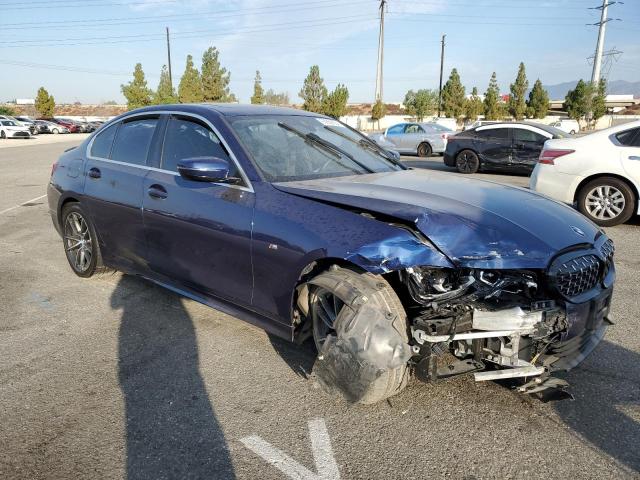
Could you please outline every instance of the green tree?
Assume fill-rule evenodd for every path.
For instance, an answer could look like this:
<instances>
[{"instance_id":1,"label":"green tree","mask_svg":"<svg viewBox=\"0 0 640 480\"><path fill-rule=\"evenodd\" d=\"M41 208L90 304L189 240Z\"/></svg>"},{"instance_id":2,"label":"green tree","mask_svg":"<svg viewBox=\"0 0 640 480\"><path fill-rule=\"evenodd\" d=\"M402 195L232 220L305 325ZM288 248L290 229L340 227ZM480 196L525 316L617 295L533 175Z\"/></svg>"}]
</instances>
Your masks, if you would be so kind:
<instances>
[{"instance_id":1,"label":"green tree","mask_svg":"<svg viewBox=\"0 0 640 480\"><path fill-rule=\"evenodd\" d=\"M519 66L515 83L510 85L510 93L508 105L508 112L518 121L522 120L525 116L527 108L526 101L526 94L529 84L526 75L525 66L522 61Z\"/></svg>"},{"instance_id":2,"label":"green tree","mask_svg":"<svg viewBox=\"0 0 640 480\"><path fill-rule=\"evenodd\" d=\"M592 119L594 122L606 114L606 80L600 79L596 87L591 85L592 91L592 103L591 107Z\"/></svg>"},{"instance_id":3,"label":"green tree","mask_svg":"<svg viewBox=\"0 0 640 480\"><path fill-rule=\"evenodd\" d=\"M199 71L194 67L193 58L191 55L187 55L185 70L181 78L178 89L178 98L181 103L195 103L204 101L202 81Z\"/></svg>"},{"instance_id":4,"label":"green tree","mask_svg":"<svg viewBox=\"0 0 640 480\"><path fill-rule=\"evenodd\" d=\"M147 84L141 63L137 63L135 66L133 76L133 80L127 84L121 85L121 90L127 101L127 106L129 110L153 104L152 103L152 90L147 87Z\"/></svg>"},{"instance_id":5,"label":"green tree","mask_svg":"<svg viewBox=\"0 0 640 480\"><path fill-rule=\"evenodd\" d=\"M448 117L457 119L465 115L465 89L461 82L459 75L456 68L452 69L452 70L449 78L442 89L442 105L445 116Z\"/></svg>"},{"instance_id":6,"label":"green tree","mask_svg":"<svg viewBox=\"0 0 640 480\"><path fill-rule=\"evenodd\" d=\"M500 97L499 88L495 72L493 72L485 95L484 104L484 114L486 120L495 120L499 119L502 113L502 108L500 104Z\"/></svg>"},{"instance_id":7,"label":"green tree","mask_svg":"<svg viewBox=\"0 0 640 480\"><path fill-rule=\"evenodd\" d=\"M202 81L203 97L204 101L209 102L233 102L237 101L236 97L230 91L229 85L230 81L230 72L221 66L219 59L219 51L214 47L209 47L204 53L202 59L201 77Z\"/></svg>"},{"instance_id":8,"label":"green tree","mask_svg":"<svg viewBox=\"0 0 640 480\"><path fill-rule=\"evenodd\" d=\"M564 106L570 118L577 120L584 118L590 112L592 90L591 85L581 79L580 79L574 89L568 92L565 98Z\"/></svg>"},{"instance_id":9,"label":"green tree","mask_svg":"<svg viewBox=\"0 0 640 480\"><path fill-rule=\"evenodd\" d=\"M327 89L324 84L323 79L320 77L319 66L315 65L310 68L309 75L305 78L302 89L297 95L304 100L303 109L308 111L321 113L323 109L323 103L327 94Z\"/></svg>"},{"instance_id":10,"label":"green tree","mask_svg":"<svg viewBox=\"0 0 640 480\"><path fill-rule=\"evenodd\" d=\"M469 119L475 121L479 115L483 114L484 108L483 104L478 94L478 91L476 87L473 87L472 92L470 98L466 100L465 105L465 116Z\"/></svg>"},{"instance_id":11,"label":"green tree","mask_svg":"<svg viewBox=\"0 0 640 480\"><path fill-rule=\"evenodd\" d=\"M434 113L437 108L438 98L438 93L433 90L427 89L421 89L417 91L410 90L406 93L404 101L405 108L410 115L416 117L418 121L422 121L426 115Z\"/></svg>"},{"instance_id":12,"label":"green tree","mask_svg":"<svg viewBox=\"0 0 640 480\"><path fill-rule=\"evenodd\" d=\"M547 114L549 106L549 97L547 92L543 87L541 82L538 78L529 94L528 107L527 112L529 117L539 119L544 118Z\"/></svg>"},{"instance_id":13,"label":"green tree","mask_svg":"<svg viewBox=\"0 0 640 480\"><path fill-rule=\"evenodd\" d=\"M372 107L372 112L371 116L372 120L377 121L378 123L378 128L379 126L379 120L383 118L386 114L386 106L379 98L374 104Z\"/></svg>"},{"instance_id":14,"label":"green tree","mask_svg":"<svg viewBox=\"0 0 640 480\"><path fill-rule=\"evenodd\" d=\"M16 113L12 108L5 106L0 106L0 115L14 116Z\"/></svg>"},{"instance_id":15,"label":"green tree","mask_svg":"<svg viewBox=\"0 0 640 480\"><path fill-rule=\"evenodd\" d=\"M323 102L322 113L337 119L346 113L346 107L349 96L349 93L347 87L339 83L334 90L326 96Z\"/></svg>"},{"instance_id":16,"label":"green tree","mask_svg":"<svg viewBox=\"0 0 640 480\"><path fill-rule=\"evenodd\" d=\"M54 116L55 101L53 96L49 95L48 91L44 87L40 87L37 92L35 103L35 107L40 117L46 118L50 118Z\"/></svg>"},{"instance_id":17,"label":"green tree","mask_svg":"<svg viewBox=\"0 0 640 480\"><path fill-rule=\"evenodd\" d=\"M270 89L265 92L264 97L264 103L271 105L288 105L290 104L288 92L283 92L277 93L272 89Z\"/></svg>"},{"instance_id":18,"label":"green tree","mask_svg":"<svg viewBox=\"0 0 640 480\"><path fill-rule=\"evenodd\" d=\"M265 103L264 94L260 72L257 69L254 84L254 93L251 99L251 104L261 104Z\"/></svg>"},{"instance_id":19,"label":"green tree","mask_svg":"<svg viewBox=\"0 0 640 480\"><path fill-rule=\"evenodd\" d=\"M153 104L167 104L176 103L177 99L172 85L167 66L163 64L161 71L159 83L156 91L153 97Z\"/></svg>"}]
</instances>

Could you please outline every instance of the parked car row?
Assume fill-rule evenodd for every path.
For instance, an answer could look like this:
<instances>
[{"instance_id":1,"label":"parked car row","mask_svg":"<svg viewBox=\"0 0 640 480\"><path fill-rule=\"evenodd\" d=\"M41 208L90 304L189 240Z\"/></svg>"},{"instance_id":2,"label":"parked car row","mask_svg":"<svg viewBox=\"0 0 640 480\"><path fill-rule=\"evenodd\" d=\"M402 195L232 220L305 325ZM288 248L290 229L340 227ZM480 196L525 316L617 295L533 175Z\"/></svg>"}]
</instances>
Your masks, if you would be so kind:
<instances>
[{"instance_id":1,"label":"parked car row","mask_svg":"<svg viewBox=\"0 0 640 480\"><path fill-rule=\"evenodd\" d=\"M83 122L59 117L40 119L33 119L27 116L14 116L0 115L0 138L27 138L39 134L91 133L100 127L105 122L99 121Z\"/></svg>"}]
</instances>

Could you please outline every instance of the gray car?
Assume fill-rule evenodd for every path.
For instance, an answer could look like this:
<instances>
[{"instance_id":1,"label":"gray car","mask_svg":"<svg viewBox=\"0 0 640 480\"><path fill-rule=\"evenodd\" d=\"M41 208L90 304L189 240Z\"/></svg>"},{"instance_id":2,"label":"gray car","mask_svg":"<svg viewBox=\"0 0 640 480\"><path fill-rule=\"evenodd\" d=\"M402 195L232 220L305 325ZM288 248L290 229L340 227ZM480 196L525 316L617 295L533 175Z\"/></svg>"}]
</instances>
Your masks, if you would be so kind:
<instances>
[{"instance_id":1,"label":"gray car","mask_svg":"<svg viewBox=\"0 0 640 480\"><path fill-rule=\"evenodd\" d=\"M381 140L389 142L395 146L395 150L402 154L417 154L418 156L425 157L429 156L433 153L443 153L446 148L447 140L448 136L454 134L455 132L441 125L434 123L401 123L389 127L383 134L379 136Z\"/></svg>"}]
</instances>

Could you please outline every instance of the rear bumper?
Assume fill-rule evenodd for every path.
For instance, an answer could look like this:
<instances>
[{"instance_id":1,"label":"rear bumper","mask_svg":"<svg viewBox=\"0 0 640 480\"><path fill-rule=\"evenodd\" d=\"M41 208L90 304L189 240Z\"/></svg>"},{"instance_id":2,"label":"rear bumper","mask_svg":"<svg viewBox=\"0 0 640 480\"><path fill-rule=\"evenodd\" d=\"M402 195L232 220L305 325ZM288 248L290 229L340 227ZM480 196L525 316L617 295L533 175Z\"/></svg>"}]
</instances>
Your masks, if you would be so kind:
<instances>
[{"instance_id":1,"label":"rear bumper","mask_svg":"<svg viewBox=\"0 0 640 480\"><path fill-rule=\"evenodd\" d=\"M572 175L557 172L554 166L538 164L534 169L530 179L530 189L559 201L570 205L574 203L575 193L577 186L583 178Z\"/></svg>"},{"instance_id":2,"label":"rear bumper","mask_svg":"<svg viewBox=\"0 0 640 480\"><path fill-rule=\"evenodd\" d=\"M50 182L47 187L47 197L49 209L49 213L51 217L52 222L58 234L62 236L62 230L59 221L59 217L58 213L61 194L57 188L53 185Z\"/></svg>"},{"instance_id":3,"label":"rear bumper","mask_svg":"<svg viewBox=\"0 0 640 480\"><path fill-rule=\"evenodd\" d=\"M455 167L455 160L454 156L449 153L450 152L445 151L443 158L444 164L451 167Z\"/></svg>"}]
</instances>

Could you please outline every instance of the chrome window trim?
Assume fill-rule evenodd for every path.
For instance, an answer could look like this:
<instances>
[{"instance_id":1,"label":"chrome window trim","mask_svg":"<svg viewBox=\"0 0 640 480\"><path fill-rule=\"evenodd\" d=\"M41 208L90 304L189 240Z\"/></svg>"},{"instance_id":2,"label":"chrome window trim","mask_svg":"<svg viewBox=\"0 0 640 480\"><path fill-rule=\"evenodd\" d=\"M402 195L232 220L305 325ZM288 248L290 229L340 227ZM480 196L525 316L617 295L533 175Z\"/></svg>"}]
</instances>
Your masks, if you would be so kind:
<instances>
[{"instance_id":1,"label":"chrome window trim","mask_svg":"<svg viewBox=\"0 0 640 480\"><path fill-rule=\"evenodd\" d=\"M248 192L255 193L251 183L233 152L224 138L216 127L207 119L201 115L180 110L153 110L155 111L138 112L126 115L115 121L110 122L98 130L88 143L85 154L88 159L137 168L145 170L169 174L175 176L181 176L178 172L142 165L133 164L100 157L95 157L90 154L92 145L97 135L111 126L131 118L142 116L165 115L179 115L193 118L205 123L214 133L225 148L238 171L245 185L234 185L225 183L209 182L214 185L242 190Z\"/></svg>"}]
</instances>

